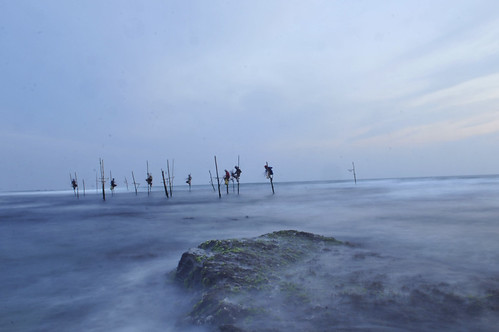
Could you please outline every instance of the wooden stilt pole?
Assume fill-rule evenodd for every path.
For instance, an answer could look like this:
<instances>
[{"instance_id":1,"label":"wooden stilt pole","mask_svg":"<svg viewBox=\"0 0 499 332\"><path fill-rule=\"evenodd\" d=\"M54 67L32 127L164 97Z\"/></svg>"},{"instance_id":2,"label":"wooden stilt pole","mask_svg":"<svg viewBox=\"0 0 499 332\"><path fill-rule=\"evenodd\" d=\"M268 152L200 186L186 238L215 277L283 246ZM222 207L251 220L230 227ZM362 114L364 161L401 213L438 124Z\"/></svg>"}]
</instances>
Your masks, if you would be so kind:
<instances>
[{"instance_id":1,"label":"wooden stilt pole","mask_svg":"<svg viewBox=\"0 0 499 332\"><path fill-rule=\"evenodd\" d=\"M172 159L172 166L171 173L170 190L170 194L171 198L173 196L172 192L174 179L174 159Z\"/></svg>"},{"instance_id":2,"label":"wooden stilt pole","mask_svg":"<svg viewBox=\"0 0 499 332\"><path fill-rule=\"evenodd\" d=\"M135 190L135 194L137 195L138 194L137 187L138 184L135 180L134 174L132 170L132 177Z\"/></svg>"},{"instance_id":3,"label":"wooden stilt pole","mask_svg":"<svg viewBox=\"0 0 499 332\"><path fill-rule=\"evenodd\" d=\"M75 198L76 196L76 191L75 182L72 181L75 181L71 173L70 174L70 182L73 188Z\"/></svg>"},{"instance_id":4,"label":"wooden stilt pole","mask_svg":"<svg viewBox=\"0 0 499 332\"><path fill-rule=\"evenodd\" d=\"M110 170L110 178L109 178L111 182L110 183L110 188L112 195L113 197L114 195L114 188L112 184L112 178L113 180L112 176L112 172Z\"/></svg>"},{"instance_id":5,"label":"wooden stilt pole","mask_svg":"<svg viewBox=\"0 0 499 332\"><path fill-rule=\"evenodd\" d=\"M105 202L105 177L104 166L104 162L101 158L100 160L100 169L101 175L102 191L103 199Z\"/></svg>"},{"instance_id":6,"label":"wooden stilt pole","mask_svg":"<svg viewBox=\"0 0 499 332\"><path fill-rule=\"evenodd\" d=\"M189 187L189 192L191 192L191 189L192 177L190 173L189 174L186 180L186 181Z\"/></svg>"},{"instance_id":7,"label":"wooden stilt pole","mask_svg":"<svg viewBox=\"0 0 499 332\"><path fill-rule=\"evenodd\" d=\"M129 190L127 178L125 176L124 181L124 182L126 186L127 192Z\"/></svg>"},{"instance_id":8,"label":"wooden stilt pole","mask_svg":"<svg viewBox=\"0 0 499 332\"><path fill-rule=\"evenodd\" d=\"M225 170L224 181L224 182L226 186L226 193L228 196L229 192L229 187L230 175L227 170Z\"/></svg>"},{"instance_id":9,"label":"wooden stilt pole","mask_svg":"<svg viewBox=\"0 0 499 332\"><path fill-rule=\"evenodd\" d=\"M237 194L239 195L240 182L238 181L240 180L238 175L237 180ZM237 164L239 169L240 165L240 157L238 154L238 162Z\"/></svg>"},{"instance_id":10,"label":"wooden stilt pole","mask_svg":"<svg viewBox=\"0 0 499 332\"><path fill-rule=\"evenodd\" d=\"M146 180L148 184L147 186L148 190L148 196L150 195L151 187L151 185L148 180L149 180L149 176L150 176L149 170L148 161L146 161L147 169L147 176Z\"/></svg>"},{"instance_id":11,"label":"wooden stilt pole","mask_svg":"<svg viewBox=\"0 0 499 332\"><path fill-rule=\"evenodd\" d=\"M169 160L167 160L167 172L168 184L170 192L170 197L173 197L172 193L173 181L173 162L175 161L172 161L172 168L170 172L170 169Z\"/></svg>"},{"instance_id":12,"label":"wooden stilt pole","mask_svg":"<svg viewBox=\"0 0 499 332\"><path fill-rule=\"evenodd\" d=\"M269 178L272 190L272 193L275 194L273 183L273 172L268 170L267 171L267 177ZM266 166L268 167L268 162L266 162Z\"/></svg>"},{"instance_id":13,"label":"wooden stilt pole","mask_svg":"<svg viewBox=\"0 0 499 332\"><path fill-rule=\"evenodd\" d=\"M352 162L352 169L347 170L353 173L354 181L355 185L356 183L356 174L354 162Z\"/></svg>"},{"instance_id":14,"label":"wooden stilt pole","mask_svg":"<svg viewBox=\"0 0 499 332\"><path fill-rule=\"evenodd\" d=\"M146 179L148 191L148 196L152 193L153 181L153 177L149 170L149 168L148 161L146 162L147 166L147 177Z\"/></svg>"},{"instance_id":15,"label":"wooden stilt pole","mask_svg":"<svg viewBox=\"0 0 499 332\"><path fill-rule=\"evenodd\" d=\"M79 187L77 186L76 189L77 198L79 198ZM75 178L76 184L78 185L77 173L75 171Z\"/></svg>"},{"instance_id":16,"label":"wooden stilt pole","mask_svg":"<svg viewBox=\"0 0 499 332\"><path fill-rule=\"evenodd\" d=\"M85 189L85 183L84 179L82 179L83 187L83 196L85 197L86 196Z\"/></svg>"},{"instance_id":17,"label":"wooden stilt pole","mask_svg":"<svg viewBox=\"0 0 499 332\"><path fill-rule=\"evenodd\" d=\"M215 155L214 157L216 169L216 175L218 188L219 198L221 198L220 183L219 177L218 168L216 157Z\"/></svg>"},{"instance_id":18,"label":"wooden stilt pole","mask_svg":"<svg viewBox=\"0 0 499 332\"><path fill-rule=\"evenodd\" d=\"M164 170L163 169L161 170L162 174L162 178L164 186L165 193L167 198L169 198L168 190L164 174Z\"/></svg>"},{"instance_id":19,"label":"wooden stilt pole","mask_svg":"<svg viewBox=\"0 0 499 332\"><path fill-rule=\"evenodd\" d=\"M209 171L210 179L210 183L212 187L214 192L216 192L216 190L213 183L213 179L210 169Z\"/></svg>"},{"instance_id":20,"label":"wooden stilt pole","mask_svg":"<svg viewBox=\"0 0 499 332\"><path fill-rule=\"evenodd\" d=\"M275 194L273 182L273 179L271 175L270 180L270 181L272 189L272 193Z\"/></svg>"},{"instance_id":21,"label":"wooden stilt pole","mask_svg":"<svg viewBox=\"0 0 499 332\"><path fill-rule=\"evenodd\" d=\"M354 162L352 162L353 170L354 180L355 185L356 183L356 174Z\"/></svg>"}]
</instances>

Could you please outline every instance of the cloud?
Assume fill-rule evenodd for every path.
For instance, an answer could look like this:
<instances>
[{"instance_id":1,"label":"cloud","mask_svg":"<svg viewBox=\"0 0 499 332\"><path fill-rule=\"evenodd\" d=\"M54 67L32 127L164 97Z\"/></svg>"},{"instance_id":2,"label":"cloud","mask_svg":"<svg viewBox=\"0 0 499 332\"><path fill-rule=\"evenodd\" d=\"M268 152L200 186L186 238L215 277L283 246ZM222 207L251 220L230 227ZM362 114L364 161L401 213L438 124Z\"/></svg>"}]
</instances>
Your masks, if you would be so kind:
<instances>
[{"instance_id":1,"label":"cloud","mask_svg":"<svg viewBox=\"0 0 499 332\"><path fill-rule=\"evenodd\" d=\"M359 147L411 147L425 145L433 145L445 142L454 142L477 136L499 133L499 119L495 114L489 113L466 117L458 121L450 119L443 121L430 123L423 125L409 126L384 134L357 140L354 144Z\"/></svg>"},{"instance_id":2,"label":"cloud","mask_svg":"<svg viewBox=\"0 0 499 332\"><path fill-rule=\"evenodd\" d=\"M425 107L429 108L433 111L446 108L459 106L460 107L475 103L495 100L499 99L499 72L486 76L475 78L453 86L428 93L409 101L405 106L412 108L421 107ZM481 110L474 110L474 112L481 112Z\"/></svg>"}]
</instances>

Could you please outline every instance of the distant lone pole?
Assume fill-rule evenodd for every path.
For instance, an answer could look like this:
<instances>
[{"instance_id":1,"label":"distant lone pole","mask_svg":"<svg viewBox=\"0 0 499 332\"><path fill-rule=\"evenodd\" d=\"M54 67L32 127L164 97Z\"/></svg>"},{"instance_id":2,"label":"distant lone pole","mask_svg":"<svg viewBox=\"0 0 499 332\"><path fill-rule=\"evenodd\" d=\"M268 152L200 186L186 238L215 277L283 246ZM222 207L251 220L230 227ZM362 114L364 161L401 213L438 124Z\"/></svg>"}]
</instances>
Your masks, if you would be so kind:
<instances>
[{"instance_id":1,"label":"distant lone pole","mask_svg":"<svg viewBox=\"0 0 499 332\"><path fill-rule=\"evenodd\" d=\"M356 183L356 174L354 162L352 162L352 169L349 169L349 171L353 173L354 181L355 185Z\"/></svg>"},{"instance_id":2,"label":"distant lone pole","mask_svg":"<svg viewBox=\"0 0 499 332\"><path fill-rule=\"evenodd\" d=\"M220 182L219 178L218 167L216 157L215 155L214 157L216 169L216 175L218 188L219 198L221 198Z\"/></svg>"}]
</instances>

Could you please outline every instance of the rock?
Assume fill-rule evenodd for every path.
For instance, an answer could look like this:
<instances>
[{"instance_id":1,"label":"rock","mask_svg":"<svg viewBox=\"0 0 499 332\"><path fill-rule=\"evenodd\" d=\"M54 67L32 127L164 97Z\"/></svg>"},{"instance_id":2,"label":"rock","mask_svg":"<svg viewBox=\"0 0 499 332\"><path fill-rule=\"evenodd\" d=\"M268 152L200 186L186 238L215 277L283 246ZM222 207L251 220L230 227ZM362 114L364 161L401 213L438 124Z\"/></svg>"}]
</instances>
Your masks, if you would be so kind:
<instances>
[{"instance_id":1,"label":"rock","mask_svg":"<svg viewBox=\"0 0 499 332\"><path fill-rule=\"evenodd\" d=\"M251 304L249 298L252 294L263 291L272 292L275 287L285 293L297 295L292 297L293 301L300 301L299 290L294 284L285 282L281 274L283 270L308 258L322 251L327 251L333 246L344 244L333 238L292 230L286 230L263 235L252 239L211 240L203 243L196 248L191 249L183 254L176 271L175 280L188 289L201 292L201 299L193 308L189 316L194 324L207 324L218 326L220 330L227 330L237 331L242 330L235 324L251 317L265 316L266 310L263 306Z\"/></svg>"},{"instance_id":2,"label":"rock","mask_svg":"<svg viewBox=\"0 0 499 332\"><path fill-rule=\"evenodd\" d=\"M215 331L310 331L355 330L395 331L410 330L494 330L499 322L499 278L485 278L469 288L470 280L458 279L451 275L439 274L439 279L432 274L422 275L417 268L409 269L411 257L390 256L328 237L292 230L284 230L249 239L209 240L184 253L175 272L174 279L193 299L191 309L186 315L188 324L201 325Z\"/></svg>"}]
</instances>

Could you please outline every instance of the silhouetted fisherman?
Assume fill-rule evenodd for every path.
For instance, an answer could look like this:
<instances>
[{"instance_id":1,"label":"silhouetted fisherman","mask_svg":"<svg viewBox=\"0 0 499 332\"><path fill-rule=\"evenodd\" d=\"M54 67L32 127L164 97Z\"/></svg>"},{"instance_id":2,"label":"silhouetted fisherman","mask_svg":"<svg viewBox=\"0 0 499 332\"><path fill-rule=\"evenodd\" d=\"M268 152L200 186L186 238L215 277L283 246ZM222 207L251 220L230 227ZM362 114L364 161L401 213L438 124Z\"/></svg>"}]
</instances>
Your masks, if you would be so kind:
<instances>
[{"instance_id":1,"label":"silhouetted fisherman","mask_svg":"<svg viewBox=\"0 0 499 332\"><path fill-rule=\"evenodd\" d=\"M234 177L239 183L239 179L242 172L240 168L237 166L235 166L235 170L236 171L232 172L232 177Z\"/></svg>"},{"instance_id":2,"label":"silhouetted fisherman","mask_svg":"<svg viewBox=\"0 0 499 332\"><path fill-rule=\"evenodd\" d=\"M189 174L186 180L186 182L189 186L189 191L191 190L191 186L192 178L191 174Z\"/></svg>"},{"instance_id":3,"label":"silhouetted fisherman","mask_svg":"<svg viewBox=\"0 0 499 332\"><path fill-rule=\"evenodd\" d=\"M112 190L114 190L114 189L117 185L114 178L112 178L110 186L111 191Z\"/></svg>"},{"instance_id":4,"label":"silhouetted fisherman","mask_svg":"<svg viewBox=\"0 0 499 332\"><path fill-rule=\"evenodd\" d=\"M271 167L266 164L264 167L266 172L266 176L268 179L272 179L273 175L273 173L272 168L274 167Z\"/></svg>"},{"instance_id":5,"label":"silhouetted fisherman","mask_svg":"<svg viewBox=\"0 0 499 332\"><path fill-rule=\"evenodd\" d=\"M233 180L234 178L237 182L237 191L239 196L239 184L240 176L242 172L240 168L236 165L235 167L235 171L233 172L231 172L232 178Z\"/></svg>"},{"instance_id":6,"label":"silhouetted fisherman","mask_svg":"<svg viewBox=\"0 0 499 332\"><path fill-rule=\"evenodd\" d=\"M71 183L74 191L75 190L77 190L75 189L79 186L78 185L75 179L72 179Z\"/></svg>"},{"instance_id":7,"label":"silhouetted fisherman","mask_svg":"<svg viewBox=\"0 0 499 332\"><path fill-rule=\"evenodd\" d=\"M152 183L153 179L152 174L148 173L148 175L146 179L147 184L148 182L149 187L153 188L152 187Z\"/></svg>"}]
</instances>

